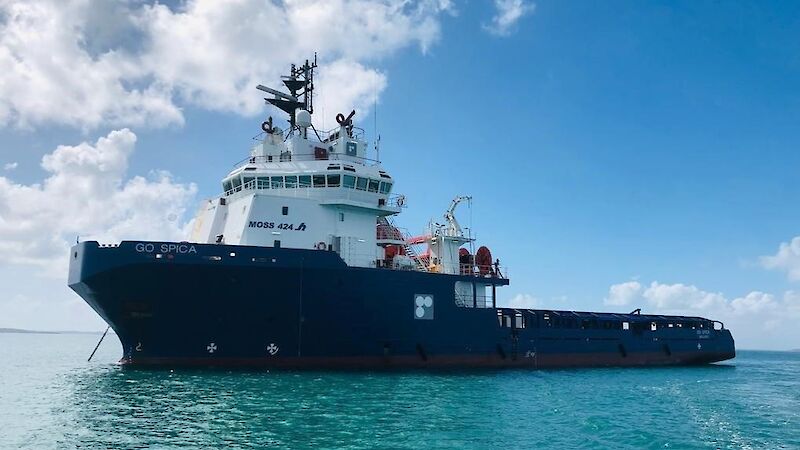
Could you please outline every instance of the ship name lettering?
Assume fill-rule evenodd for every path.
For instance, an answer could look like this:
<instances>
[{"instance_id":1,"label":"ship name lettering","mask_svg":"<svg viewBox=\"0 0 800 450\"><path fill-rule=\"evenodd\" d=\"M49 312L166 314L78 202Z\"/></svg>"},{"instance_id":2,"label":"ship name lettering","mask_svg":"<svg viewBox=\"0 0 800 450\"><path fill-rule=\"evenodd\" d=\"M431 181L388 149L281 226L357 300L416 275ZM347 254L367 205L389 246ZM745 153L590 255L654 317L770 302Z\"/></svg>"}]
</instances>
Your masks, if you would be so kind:
<instances>
[{"instance_id":1,"label":"ship name lettering","mask_svg":"<svg viewBox=\"0 0 800 450\"><path fill-rule=\"evenodd\" d=\"M297 225L288 223L279 223L264 221L249 221L248 228L280 229L282 230L305 231L306 229L306 224L303 222Z\"/></svg>"},{"instance_id":2,"label":"ship name lettering","mask_svg":"<svg viewBox=\"0 0 800 450\"><path fill-rule=\"evenodd\" d=\"M197 253L195 246L190 244L165 243L160 245L159 250L162 253L191 254ZM135 246L135 250L140 253L154 253L156 250L156 246L152 243L137 243Z\"/></svg>"},{"instance_id":3,"label":"ship name lettering","mask_svg":"<svg viewBox=\"0 0 800 450\"><path fill-rule=\"evenodd\" d=\"M193 245L183 244L161 244L161 253L175 253L179 254L198 253Z\"/></svg>"}]
</instances>

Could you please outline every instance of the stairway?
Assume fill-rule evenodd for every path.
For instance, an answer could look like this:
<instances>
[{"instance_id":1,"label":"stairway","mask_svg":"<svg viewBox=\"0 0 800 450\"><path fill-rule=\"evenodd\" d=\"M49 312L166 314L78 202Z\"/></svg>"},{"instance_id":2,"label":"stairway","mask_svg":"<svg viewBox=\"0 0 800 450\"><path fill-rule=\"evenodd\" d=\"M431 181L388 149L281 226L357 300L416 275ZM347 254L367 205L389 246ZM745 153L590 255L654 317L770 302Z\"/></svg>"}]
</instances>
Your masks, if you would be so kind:
<instances>
[{"instance_id":1,"label":"stairway","mask_svg":"<svg viewBox=\"0 0 800 450\"><path fill-rule=\"evenodd\" d=\"M387 223L396 228L403 238L404 242L402 245L406 255L416 262L419 271L428 272L429 270L425 258L420 257L416 250L408 242L409 237L398 228L394 224L392 220L388 217L386 217Z\"/></svg>"}]
</instances>

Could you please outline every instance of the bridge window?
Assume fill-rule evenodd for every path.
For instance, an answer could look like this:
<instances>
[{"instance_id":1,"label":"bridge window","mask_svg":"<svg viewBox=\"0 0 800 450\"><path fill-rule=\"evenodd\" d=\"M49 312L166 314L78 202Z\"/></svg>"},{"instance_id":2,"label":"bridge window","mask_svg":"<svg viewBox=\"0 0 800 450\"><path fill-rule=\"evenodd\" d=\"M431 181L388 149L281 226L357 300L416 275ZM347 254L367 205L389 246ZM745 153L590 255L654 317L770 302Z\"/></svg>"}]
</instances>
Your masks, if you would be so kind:
<instances>
[{"instance_id":1,"label":"bridge window","mask_svg":"<svg viewBox=\"0 0 800 450\"><path fill-rule=\"evenodd\" d=\"M269 187L269 177L258 177L257 180L256 185L257 183L257 189L268 189Z\"/></svg>"},{"instance_id":2,"label":"bridge window","mask_svg":"<svg viewBox=\"0 0 800 450\"><path fill-rule=\"evenodd\" d=\"M240 189L241 184L241 180L238 176L231 179L232 183L232 187L234 190L238 190L239 187Z\"/></svg>"},{"instance_id":3,"label":"bridge window","mask_svg":"<svg viewBox=\"0 0 800 450\"><path fill-rule=\"evenodd\" d=\"M309 175L302 175L297 178L299 178L299 182L298 187L303 188L307 188L311 186L311 176Z\"/></svg>"},{"instance_id":4,"label":"bridge window","mask_svg":"<svg viewBox=\"0 0 800 450\"><path fill-rule=\"evenodd\" d=\"M327 175L327 183L328 187L339 187L340 183L340 175L336 174L337 175Z\"/></svg>"},{"instance_id":5,"label":"bridge window","mask_svg":"<svg viewBox=\"0 0 800 450\"><path fill-rule=\"evenodd\" d=\"M356 189L364 191L367 190L368 179L360 177L358 177L357 180Z\"/></svg>"},{"instance_id":6,"label":"bridge window","mask_svg":"<svg viewBox=\"0 0 800 450\"><path fill-rule=\"evenodd\" d=\"M316 188L325 187L325 175L313 175L312 179L313 183L313 187Z\"/></svg>"},{"instance_id":7,"label":"bridge window","mask_svg":"<svg viewBox=\"0 0 800 450\"><path fill-rule=\"evenodd\" d=\"M226 192L230 191L232 189L232 185L230 180L224 180L223 183L223 191Z\"/></svg>"},{"instance_id":8,"label":"bridge window","mask_svg":"<svg viewBox=\"0 0 800 450\"><path fill-rule=\"evenodd\" d=\"M392 183L386 182L381 182L380 185L380 193L384 194L388 194L391 191Z\"/></svg>"},{"instance_id":9,"label":"bridge window","mask_svg":"<svg viewBox=\"0 0 800 450\"><path fill-rule=\"evenodd\" d=\"M344 175L343 178L343 184L342 182L343 187L351 189L355 188L355 185L356 179L354 176L350 175Z\"/></svg>"},{"instance_id":10,"label":"bridge window","mask_svg":"<svg viewBox=\"0 0 800 450\"><path fill-rule=\"evenodd\" d=\"M379 181L377 180L370 179L369 182L369 192L378 192L379 186Z\"/></svg>"},{"instance_id":11,"label":"bridge window","mask_svg":"<svg viewBox=\"0 0 800 450\"><path fill-rule=\"evenodd\" d=\"M243 178L244 184L244 188L249 189L255 188L254 184L254 177L245 177Z\"/></svg>"},{"instance_id":12,"label":"bridge window","mask_svg":"<svg viewBox=\"0 0 800 450\"><path fill-rule=\"evenodd\" d=\"M297 176L286 176L285 179L285 187L288 188L293 188L297 187Z\"/></svg>"},{"instance_id":13,"label":"bridge window","mask_svg":"<svg viewBox=\"0 0 800 450\"><path fill-rule=\"evenodd\" d=\"M283 177L281 176L275 176L271 177L271 187L274 189L282 189L283 187Z\"/></svg>"}]
</instances>

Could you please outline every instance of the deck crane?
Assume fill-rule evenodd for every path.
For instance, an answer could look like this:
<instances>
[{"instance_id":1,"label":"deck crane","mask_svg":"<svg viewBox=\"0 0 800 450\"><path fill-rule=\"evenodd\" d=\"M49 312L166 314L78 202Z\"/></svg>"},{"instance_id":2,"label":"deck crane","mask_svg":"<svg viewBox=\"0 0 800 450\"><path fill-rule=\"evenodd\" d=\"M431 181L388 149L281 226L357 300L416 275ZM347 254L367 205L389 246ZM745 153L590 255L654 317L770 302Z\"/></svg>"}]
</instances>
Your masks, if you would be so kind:
<instances>
[{"instance_id":1,"label":"deck crane","mask_svg":"<svg viewBox=\"0 0 800 450\"><path fill-rule=\"evenodd\" d=\"M471 203L472 197L470 196L458 196L453 199L450 206L443 216L447 222L446 235L456 237L463 237L463 232L454 214L457 207L460 203L466 201Z\"/></svg>"}]
</instances>

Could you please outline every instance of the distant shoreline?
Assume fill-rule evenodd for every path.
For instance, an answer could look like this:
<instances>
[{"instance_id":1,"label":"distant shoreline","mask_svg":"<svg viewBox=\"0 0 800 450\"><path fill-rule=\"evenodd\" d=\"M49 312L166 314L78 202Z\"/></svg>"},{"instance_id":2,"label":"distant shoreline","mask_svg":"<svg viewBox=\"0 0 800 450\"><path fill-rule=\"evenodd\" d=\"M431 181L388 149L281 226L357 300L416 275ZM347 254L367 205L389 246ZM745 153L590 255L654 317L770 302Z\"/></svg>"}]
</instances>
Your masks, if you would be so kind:
<instances>
[{"instance_id":1,"label":"distant shoreline","mask_svg":"<svg viewBox=\"0 0 800 450\"><path fill-rule=\"evenodd\" d=\"M32 330L13 328L0 328L0 333L13 334L102 334L102 331L76 331L72 330L56 331ZM110 334L114 332L110 330Z\"/></svg>"}]
</instances>

